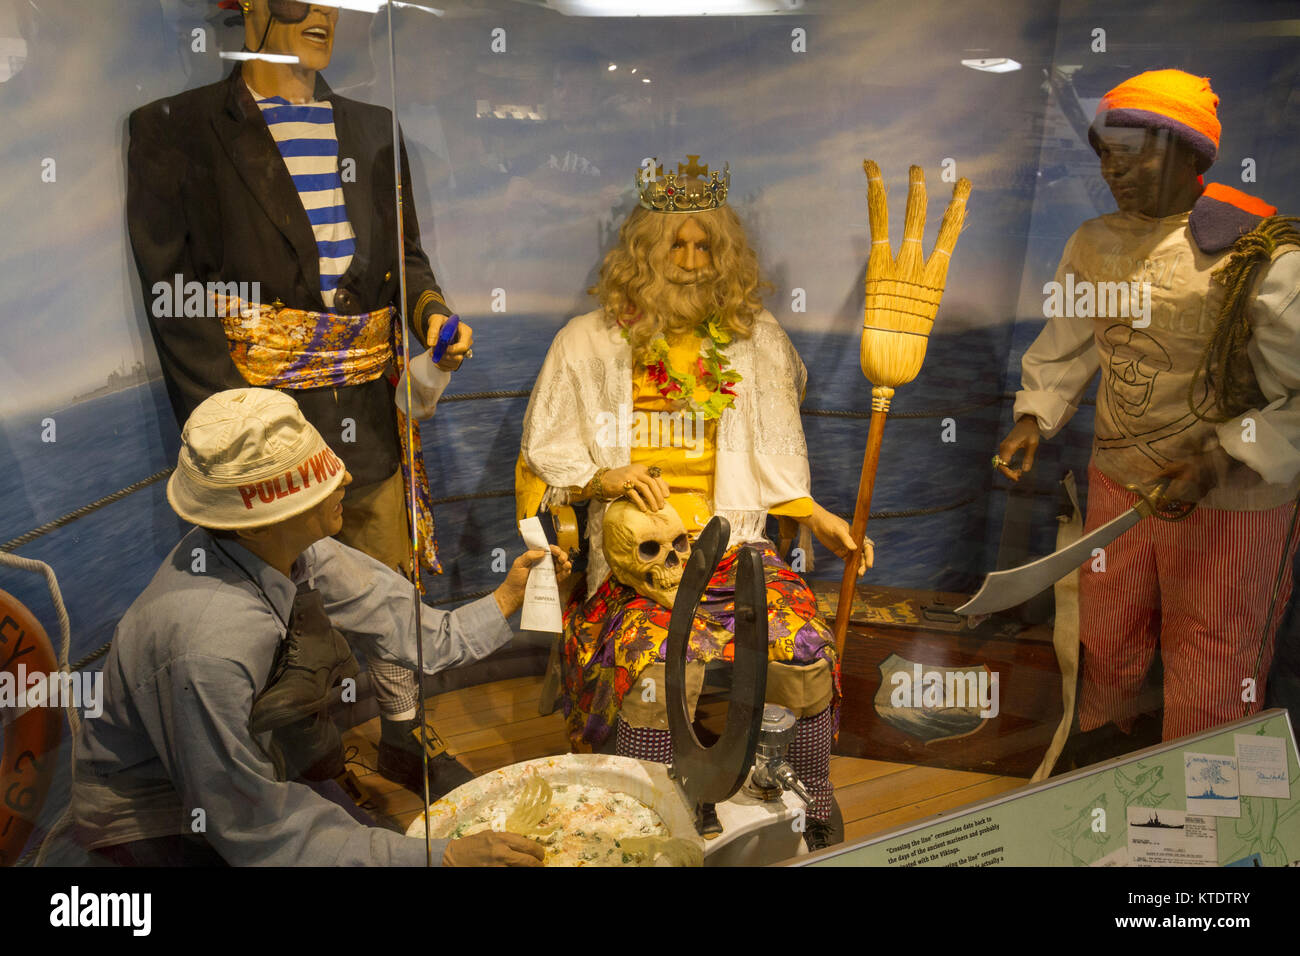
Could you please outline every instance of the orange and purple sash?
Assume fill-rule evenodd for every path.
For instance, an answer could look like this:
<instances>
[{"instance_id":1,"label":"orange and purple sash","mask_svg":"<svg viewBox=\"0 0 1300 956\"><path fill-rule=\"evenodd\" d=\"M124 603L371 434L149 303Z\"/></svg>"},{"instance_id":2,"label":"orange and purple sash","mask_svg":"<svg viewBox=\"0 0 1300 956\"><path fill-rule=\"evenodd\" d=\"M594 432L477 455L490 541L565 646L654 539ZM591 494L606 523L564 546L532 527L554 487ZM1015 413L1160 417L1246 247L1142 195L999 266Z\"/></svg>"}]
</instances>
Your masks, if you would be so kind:
<instances>
[{"instance_id":1,"label":"orange and purple sash","mask_svg":"<svg viewBox=\"0 0 1300 956\"><path fill-rule=\"evenodd\" d=\"M391 372L394 382L404 367L400 336L395 325L396 310L390 306L360 315L345 315L250 303L218 294L214 296L215 314L221 316L232 358L241 375L253 386L283 389L298 389L360 385ZM418 427L412 427L409 446L406 416L394 405L400 444L402 473L408 501L413 493L416 501L416 549L424 568L440 574L430 494ZM409 465L414 461L414 477Z\"/></svg>"}]
</instances>

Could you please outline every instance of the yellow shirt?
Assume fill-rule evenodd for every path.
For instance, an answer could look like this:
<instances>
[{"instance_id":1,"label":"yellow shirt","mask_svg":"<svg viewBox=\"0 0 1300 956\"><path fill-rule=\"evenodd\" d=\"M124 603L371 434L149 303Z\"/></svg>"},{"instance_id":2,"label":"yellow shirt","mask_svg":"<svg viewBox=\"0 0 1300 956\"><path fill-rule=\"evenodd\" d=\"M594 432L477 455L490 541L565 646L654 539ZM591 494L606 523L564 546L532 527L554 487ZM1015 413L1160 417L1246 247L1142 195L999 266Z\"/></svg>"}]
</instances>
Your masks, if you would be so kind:
<instances>
[{"instance_id":1,"label":"yellow shirt","mask_svg":"<svg viewBox=\"0 0 1300 956\"><path fill-rule=\"evenodd\" d=\"M716 420L704 421L685 411L675 410L642 368L636 373L631 438L631 463L648 467L659 466L670 490L669 499L691 535L699 533L712 515L713 489L716 454ZM516 478L518 518L535 514L545 490L545 483L530 472L521 456L517 464ZM698 335L688 331L668 338L668 362L675 371L685 371L698 360L702 341ZM812 513L813 501L807 496L771 507L769 514L802 519ZM694 397L697 402L704 402L710 395L705 388L699 386Z\"/></svg>"},{"instance_id":2,"label":"yellow shirt","mask_svg":"<svg viewBox=\"0 0 1300 956\"><path fill-rule=\"evenodd\" d=\"M716 455L717 420L704 421L684 412L674 412L669 402L642 367L637 375L633 407L634 415L631 455L632 464L659 467L670 488L669 499L691 534L700 532L711 516ZM675 371L684 372L698 361L702 342L701 336L689 331L668 338L668 363ZM812 514L812 499L801 498L772 507L770 514L798 518ZM694 400L701 403L709 398L708 389L697 387ZM636 429L637 424L644 426L644 433L639 439Z\"/></svg>"}]
</instances>

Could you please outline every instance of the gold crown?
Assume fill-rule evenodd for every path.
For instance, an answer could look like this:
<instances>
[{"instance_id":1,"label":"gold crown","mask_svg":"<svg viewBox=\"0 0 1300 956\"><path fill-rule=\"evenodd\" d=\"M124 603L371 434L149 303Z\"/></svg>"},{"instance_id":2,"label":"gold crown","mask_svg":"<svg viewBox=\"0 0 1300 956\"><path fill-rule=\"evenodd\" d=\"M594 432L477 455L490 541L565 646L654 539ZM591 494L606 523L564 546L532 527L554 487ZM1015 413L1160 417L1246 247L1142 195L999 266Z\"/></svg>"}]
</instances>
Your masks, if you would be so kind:
<instances>
[{"instance_id":1,"label":"gold crown","mask_svg":"<svg viewBox=\"0 0 1300 956\"><path fill-rule=\"evenodd\" d=\"M666 213L687 213L718 208L725 204L730 182L729 164L724 164L724 171L720 174L716 169L710 174L708 164L698 164L699 155L688 154L686 163L678 162L676 172L664 172L662 165L655 160L654 177L643 168L638 170L636 178L640 204L643 208Z\"/></svg>"}]
</instances>

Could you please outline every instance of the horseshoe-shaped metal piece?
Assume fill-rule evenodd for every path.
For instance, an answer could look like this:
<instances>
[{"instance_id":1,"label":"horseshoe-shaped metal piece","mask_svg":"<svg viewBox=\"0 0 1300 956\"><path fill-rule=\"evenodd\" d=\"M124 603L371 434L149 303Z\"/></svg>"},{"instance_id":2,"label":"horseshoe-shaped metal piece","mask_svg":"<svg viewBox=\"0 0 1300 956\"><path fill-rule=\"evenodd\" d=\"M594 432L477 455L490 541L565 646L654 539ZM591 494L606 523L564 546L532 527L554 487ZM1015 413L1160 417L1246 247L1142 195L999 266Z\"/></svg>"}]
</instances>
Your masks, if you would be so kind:
<instances>
[{"instance_id":1,"label":"horseshoe-shaped metal piece","mask_svg":"<svg viewBox=\"0 0 1300 956\"><path fill-rule=\"evenodd\" d=\"M703 804L725 802L742 787L753 764L763 715L768 661L768 625L766 591L761 554L753 548L743 547L737 556L734 650L731 697L724 733L712 747L703 747L692 728L685 689L686 648L700 599L727 549L731 528L726 520L715 515L697 539L685 569L670 618L666 651L667 711L673 754L671 773L698 814Z\"/></svg>"}]
</instances>

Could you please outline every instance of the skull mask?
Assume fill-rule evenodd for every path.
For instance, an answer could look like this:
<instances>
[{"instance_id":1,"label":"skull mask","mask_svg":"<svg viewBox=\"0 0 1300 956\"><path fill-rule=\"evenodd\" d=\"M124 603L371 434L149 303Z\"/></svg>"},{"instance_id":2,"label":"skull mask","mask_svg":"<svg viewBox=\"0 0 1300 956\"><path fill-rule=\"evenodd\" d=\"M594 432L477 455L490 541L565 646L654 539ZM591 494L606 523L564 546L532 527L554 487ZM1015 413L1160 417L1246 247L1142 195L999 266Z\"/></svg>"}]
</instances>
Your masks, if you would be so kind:
<instances>
[{"instance_id":1,"label":"skull mask","mask_svg":"<svg viewBox=\"0 0 1300 956\"><path fill-rule=\"evenodd\" d=\"M615 579L634 589L637 593L671 609L682 577L685 561L690 551L690 543L682 520L670 503L660 511L647 514L627 499L619 499L609 506L604 516L603 549Z\"/></svg>"}]
</instances>

